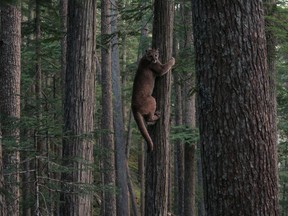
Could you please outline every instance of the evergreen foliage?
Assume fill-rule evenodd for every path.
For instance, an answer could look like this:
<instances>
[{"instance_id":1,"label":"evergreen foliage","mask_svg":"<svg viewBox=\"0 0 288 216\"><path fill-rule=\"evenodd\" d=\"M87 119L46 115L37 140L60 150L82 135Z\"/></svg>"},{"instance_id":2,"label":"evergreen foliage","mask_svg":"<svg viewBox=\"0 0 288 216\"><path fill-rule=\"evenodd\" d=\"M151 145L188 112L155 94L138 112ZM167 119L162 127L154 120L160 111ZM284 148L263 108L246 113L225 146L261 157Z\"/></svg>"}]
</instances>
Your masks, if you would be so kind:
<instances>
[{"instance_id":1,"label":"evergreen foliage","mask_svg":"<svg viewBox=\"0 0 288 216\"><path fill-rule=\"evenodd\" d=\"M45 193L40 198L45 204L47 215L53 215L59 207L59 200L61 185L60 174L69 171L67 167L61 166L61 154L63 134L63 93L61 77L61 46L60 41L63 33L60 26L61 18L59 10L59 0L41 1L41 54L42 82L42 97L37 101L35 93L35 67L36 59L35 50L36 44L35 35L34 1L22 0L22 45L21 62L22 66L21 83L21 110L20 129L21 133L19 149L21 157L21 170L22 180L21 184L22 192L28 190L28 197L21 197L21 209L35 209L36 193L32 189L37 177L35 160L40 157L47 171L43 177L45 184L39 186L44 188ZM122 89L123 104L126 108L125 119L126 133L130 126L132 129L131 144L128 151L130 156L129 161L133 185L137 196L140 200L140 184L138 180L137 156L139 152L140 139L142 139L134 121L129 122L130 101L132 89L132 82L137 66L137 61L147 47L151 44L152 36L152 29L153 9L151 1L139 0L121 0L118 4L119 13L118 18L118 31L120 54L121 76L123 84ZM277 51L276 55L277 65L277 101L278 141L280 190L280 204L282 213L288 212L288 75L287 71L288 65L288 1L279 1L272 16L266 16L266 21L273 24L269 27L275 34L277 38ZM94 192L95 198L95 215L99 215L101 203L100 197L103 190L111 190L110 186L100 186L101 173L106 172L100 168L99 163L102 153L99 149L100 135L107 132L100 129L100 119L103 111L100 104L101 93L101 81L99 77L101 71L97 70L96 75L96 98L95 129L94 133L95 145L94 151L95 162L92 168L94 172L94 185L82 185L81 190ZM180 47L174 72L179 74L181 78L180 84L187 79L195 79L194 73L190 74L194 69L194 50ZM199 131L186 126L176 126L172 124L170 138L172 144L178 140L188 143L196 143L199 139ZM184 30L180 15L175 16L174 36L178 41L184 40ZM97 26L97 57L100 58L100 48L106 44L101 44L100 25L100 8L98 3ZM36 150L35 139L42 139L47 144L47 151L45 155L40 155ZM37 104L41 104L43 108L40 122L37 116ZM2 140L2 146L13 147L13 140ZM175 1L175 7L190 7L190 2L183 6L181 1ZM147 38L142 38L141 32L144 26L148 33ZM192 96L198 90L193 85L190 91ZM198 188L197 198L201 200L202 194L201 189ZM6 0L0 3L11 3L17 0ZM108 35L106 39L111 41L112 35Z\"/></svg>"}]
</instances>

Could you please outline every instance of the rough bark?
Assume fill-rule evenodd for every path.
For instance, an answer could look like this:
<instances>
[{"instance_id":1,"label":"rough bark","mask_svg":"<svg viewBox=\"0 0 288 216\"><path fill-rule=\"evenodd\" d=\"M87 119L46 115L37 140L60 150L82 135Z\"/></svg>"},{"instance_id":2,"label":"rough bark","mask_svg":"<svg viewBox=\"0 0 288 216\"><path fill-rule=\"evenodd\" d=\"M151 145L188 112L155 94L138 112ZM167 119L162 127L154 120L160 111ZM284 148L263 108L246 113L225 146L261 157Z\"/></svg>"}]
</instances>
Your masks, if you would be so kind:
<instances>
[{"instance_id":1,"label":"rough bark","mask_svg":"<svg viewBox=\"0 0 288 216\"><path fill-rule=\"evenodd\" d=\"M96 1L92 0L86 0L82 1L74 0L70 0L68 6L68 20L67 43L67 63L65 87L64 108L64 131L65 137L63 140L63 165L68 169L62 174L61 215L93 215L92 211L93 189L92 185L93 181L92 171L93 159L94 128L95 76L95 47L96 36L95 32L96 14Z\"/></svg>"},{"instance_id":2,"label":"rough bark","mask_svg":"<svg viewBox=\"0 0 288 216\"><path fill-rule=\"evenodd\" d=\"M276 89L276 83L275 85L276 75L276 48L277 42L275 34L273 30L272 29L274 25L275 24L270 21L268 17L265 21L265 29L267 52L267 65L268 63L267 72L268 72L270 89L271 101L273 101L274 109L274 119L276 122L277 112ZM273 16L275 11L276 4L276 0L264 0L264 8L265 16ZM277 136L276 132L274 136ZM277 139L277 137L274 138Z\"/></svg>"},{"instance_id":3,"label":"rough bark","mask_svg":"<svg viewBox=\"0 0 288 216\"><path fill-rule=\"evenodd\" d=\"M113 125L112 94L112 82L111 59L111 42L109 41L109 37L111 33L110 24L111 26L110 12L111 4L109 0L101 0L101 37L102 45L101 54L102 60L101 64L102 78L102 113L103 111L101 126L102 132L102 136L101 140L102 144L103 152L102 160L104 176L104 185L108 189L105 189L104 194L103 204L104 209L103 211L105 216L109 216L116 215L116 203L115 180L115 170L114 147Z\"/></svg>"},{"instance_id":4,"label":"rough bark","mask_svg":"<svg viewBox=\"0 0 288 216\"><path fill-rule=\"evenodd\" d=\"M21 62L21 10L18 2L13 5L4 2L1 6L1 28L2 32L0 37L3 42L0 48L0 105L1 123L3 154L3 161L5 177L4 179L5 183L5 195L6 205L1 208L0 214L13 216L19 215L19 200L20 196L19 183L20 183L19 168L20 157L18 149L19 140L20 98L20 88Z\"/></svg>"},{"instance_id":5,"label":"rough bark","mask_svg":"<svg viewBox=\"0 0 288 216\"><path fill-rule=\"evenodd\" d=\"M170 72L156 80L153 96L155 96L157 103L157 110L161 111L161 116L157 123L149 128L150 134L155 145L155 150L147 155L146 176L145 203L145 215L162 215L167 215L168 195L169 160L169 145L170 103L171 81L171 73ZM172 56L172 34L173 24L174 6L172 1L160 0L156 0L154 3L154 15L153 26L152 47L161 49L160 50L161 61L166 63Z\"/></svg>"},{"instance_id":6,"label":"rough bark","mask_svg":"<svg viewBox=\"0 0 288 216\"><path fill-rule=\"evenodd\" d=\"M184 161L185 166L184 191L184 216L192 216L196 215L195 209L196 209L195 203L196 197L196 174L197 176L196 167L196 143L185 142L185 152ZM183 116L184 120L184 125L189 128L194 129L196 128L196 117L195 94L191 95L191 89L195 88L195 71L191 70L189 73L185 74L185 80L183 90L184 112ZM184 0L185 7L183 9L183 14L184 30L184 53L183 53L186 58L192 58L193 35L192 32L192 22L191 1ZM199 197L199 202L203 201ZM189 5L185 5L186 2Z\"/></svg>"},{"instance_id":7,"label":"rough bark","mask_svg":"<svg viewBox=\"0 0 288 216\"><path fill-rule=\"evenodd\" d=\"M193 21L196 55L196 67L198 87L199 126L203 168L204 190L206 214L210 216L243 215L278 215L278 190L275 130L274 102L271 101L269 79L267 72L266 42L265 40L263 10L260 0L239 2L227 1L212 1L194 0L192 5L193 13Z\"/></svg>"}]
</instances>

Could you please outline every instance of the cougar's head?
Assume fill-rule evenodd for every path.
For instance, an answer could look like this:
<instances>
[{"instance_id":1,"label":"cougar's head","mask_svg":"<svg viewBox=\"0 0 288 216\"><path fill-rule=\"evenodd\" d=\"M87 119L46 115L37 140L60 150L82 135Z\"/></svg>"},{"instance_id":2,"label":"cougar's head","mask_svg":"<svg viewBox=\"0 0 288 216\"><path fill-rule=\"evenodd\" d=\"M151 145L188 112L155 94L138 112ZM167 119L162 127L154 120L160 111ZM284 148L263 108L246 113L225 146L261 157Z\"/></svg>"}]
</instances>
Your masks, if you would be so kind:
<instances>
[{"instance_id":1,"label":"cougar's head","mask_svg":"<svg viewBox=\"0 0 288 216\"><path fill-rule=\"evenodd\" d=\"M146 53L145 56L146 54L146 59L151 62L155 63L158 62L159 54L159 50L157 49L149 49L145 51L147 52Z\"/></svg>"}]
</instances>

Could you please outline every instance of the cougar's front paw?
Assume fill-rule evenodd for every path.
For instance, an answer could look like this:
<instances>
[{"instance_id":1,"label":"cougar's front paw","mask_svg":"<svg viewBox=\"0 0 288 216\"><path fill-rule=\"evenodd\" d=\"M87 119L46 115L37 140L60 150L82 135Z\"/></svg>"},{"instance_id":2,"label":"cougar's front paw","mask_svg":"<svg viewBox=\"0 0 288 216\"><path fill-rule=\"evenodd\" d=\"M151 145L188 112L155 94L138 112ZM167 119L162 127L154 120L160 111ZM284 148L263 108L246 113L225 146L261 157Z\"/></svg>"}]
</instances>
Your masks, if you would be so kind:
<instances>
[{"instance_id":1,"label":"cougar's front paw","mask_svg":"<svg viewBox=\"0 0 288 216\"><path fill-rule=\"evenodd\" d=\"M173 56L170 60L172 65L172 67L175 63L175 58Z\"/></svg>"},{"instance_id":2,"label":"cougar's front paw","mask_svg":"<svg viewBox=\"0 0 288 216\"><path fill-rule=\"evenodd\" d=\"M154 116L155 115L158 117L160 117L161 113L160 111L155 111L155 112Z\"/></svg>"}]
</instances>

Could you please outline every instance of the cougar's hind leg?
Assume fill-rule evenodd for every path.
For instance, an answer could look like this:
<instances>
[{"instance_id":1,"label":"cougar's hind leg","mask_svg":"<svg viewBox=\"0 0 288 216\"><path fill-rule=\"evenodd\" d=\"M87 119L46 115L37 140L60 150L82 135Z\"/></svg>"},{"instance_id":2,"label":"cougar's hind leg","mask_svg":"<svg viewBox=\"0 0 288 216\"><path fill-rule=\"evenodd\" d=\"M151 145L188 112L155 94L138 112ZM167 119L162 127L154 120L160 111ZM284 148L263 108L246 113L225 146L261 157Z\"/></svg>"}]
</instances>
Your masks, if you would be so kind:
<instances>
[{"instance_id":1,"label":"cougar's hind leg","mask_svg":"<svg viewBox=\"0 0 288 216\"><path fill-rule=\"evenodd\" d=\"M158 121L159 117L155 112L156 110L156 101L154 97L150 96L148 99L149 103L147 107L148 108L147 111L148 111L146 115L145 114L145 119L148 125L156 124L155 123L157 119Z\"/></svg>"}]
</instances>

